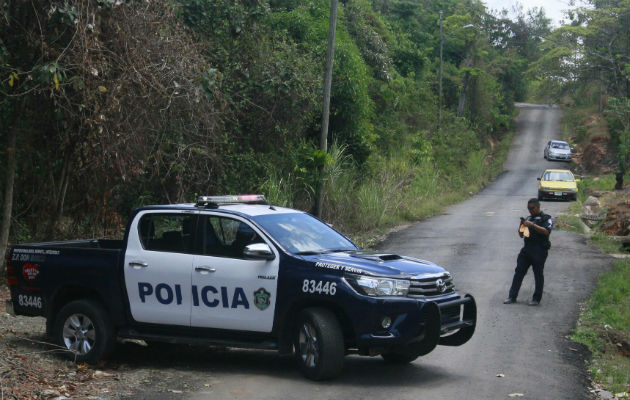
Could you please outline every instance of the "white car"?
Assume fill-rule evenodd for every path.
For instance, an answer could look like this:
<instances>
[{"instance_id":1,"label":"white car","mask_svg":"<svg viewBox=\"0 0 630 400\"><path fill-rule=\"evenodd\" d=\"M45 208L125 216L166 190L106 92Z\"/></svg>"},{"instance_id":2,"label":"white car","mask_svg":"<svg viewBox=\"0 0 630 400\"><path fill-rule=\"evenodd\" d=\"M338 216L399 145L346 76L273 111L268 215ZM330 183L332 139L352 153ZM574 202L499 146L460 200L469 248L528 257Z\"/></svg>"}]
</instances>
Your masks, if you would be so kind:
<instances>
[{"instance_id":1,"label":"white car","mask_svg":"<svg viewBox=\"0 0 630 400\"><path fill-rule=\"evenodd\" d=\"M550 140L546 145L544 151L544 158L548 160L571 161L572 155L573 150L567 142L563 141L555 140Z\"/></svg>"}]
</instances>

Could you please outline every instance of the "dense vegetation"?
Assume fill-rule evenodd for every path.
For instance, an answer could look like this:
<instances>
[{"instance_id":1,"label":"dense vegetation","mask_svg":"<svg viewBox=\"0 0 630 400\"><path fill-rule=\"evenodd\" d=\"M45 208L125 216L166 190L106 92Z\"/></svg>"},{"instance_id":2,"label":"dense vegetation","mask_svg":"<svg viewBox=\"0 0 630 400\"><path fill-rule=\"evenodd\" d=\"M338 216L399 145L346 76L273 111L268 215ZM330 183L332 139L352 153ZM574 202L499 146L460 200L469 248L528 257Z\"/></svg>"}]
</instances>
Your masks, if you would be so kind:
<instances>
[{"instance_id":1,"label":"dense vegetation","mask_svg":"<svg viewBox=\"0 0 630 400\"><path fill-rule=\"evenodd\" d=\"M489 14L478 1L384 1L348 0L340 3L336 38L328 153L317 149L321 115L321 96L330 2L326 0L159 0L149 2L102 0L37 1L11 0L0 5L0 116L2 133L0 184L4 194L5 229L10 225L11 241L118 234L130 209L141 204L192 201L197 194L264 192L275 202L311 210L315 185L321 178L328 183L323 218L351 231L371 229L388 221L417 216L437 196L463 192L489 178L492 149L508 132L514 111L513 102L525 96L524 71L536 58L541 35L550 31L543 12L523 14L516 22ZM443 11L443 117L438 131L439 11Z\"/></svg>"},{"instance_id":2,"label":"dense vegetation","mask_svg":"<svg viewBox=\"0 0 630 400\"><path fill-rule=\"evenodd\" d=\"M515 103L531 97L548 103L595 104L606 121L618 179L630 170L630 0L588 0L588 6L571 11L568 24L552 30L542 10L523 11L514 19L490 13L479 0L342 0L339 7L333 78L328 152L317 149L330 2L326 0L0 0L0 190L2 194L2 223L0 227L0 261L9 242L120 235L130 209L143 204L192 201L196 194L264 192L275 203L311 210L318 181L326 181L323 218L348 234L365 232L431 213L443 202L454 201L481 186L501 169L499 152L507 147ZM439 91L440 42L443 46L443 98ZM582 143L585 131L577 128L570 139ZM444 32L440 36L440 11Z\"/></svg>"},{"instance_id":3,"label":"dense vegetation","mask_svg":"<svg viewBox=\"0 0 630 400\"><path fill-rule=\"evenodd\" d=\"M540 99L552 103L566 101L582 110L592 105L596 106L597 112L605 121L604 132L600 132L601 136L610 139L610 149L615 159L614 171L617 178L616 189L622 189L624 175L630 171L630 2L626 0L590 0L587 7L577 8L568 13L569 23L553 31L540 46L541 56L529 66L528 75L531 79L534 94ZM585 143L592 139L587 133L587 127L581 126L575 131L571 139L579 143Z\"/></svg>"}]
</instances>

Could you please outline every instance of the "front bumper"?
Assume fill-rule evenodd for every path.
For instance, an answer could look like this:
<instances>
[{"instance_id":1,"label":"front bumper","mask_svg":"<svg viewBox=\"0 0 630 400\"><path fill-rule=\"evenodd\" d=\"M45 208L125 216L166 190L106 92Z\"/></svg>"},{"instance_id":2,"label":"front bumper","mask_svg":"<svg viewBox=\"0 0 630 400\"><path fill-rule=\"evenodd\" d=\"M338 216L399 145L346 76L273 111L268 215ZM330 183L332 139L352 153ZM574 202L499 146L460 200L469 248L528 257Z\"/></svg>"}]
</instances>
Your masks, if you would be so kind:
<instances>
[{"instance_id":1,"label":"front bumper","mask_svg":"<svg viewBox=\"0 0 630 400\"><path fill-rule=\"evenodd\" d=\"M577 192L568 191L560 189L561 190L539 190L538 195L539 199L552 199L573 200L577 200Z\"/></svg>"},{"instance_id":2,"label":"front bumper","mask_svg":"<svg viewBox=\"0 0 630 400\"><path fill-rule=\"evenodd\" d=\"M571 161L571 155L559 154L553 154L549 153L547 157L548 160L565 161Z\"/></svg>"},{"instance_id":3,"label":"front bumper","mask_svg":"<svg viewBox=\"0 0 630 400\"><path fill-rule=\"evenodd\" d=\"M372 311L369 318L365 318L366 314L362 314L362 320L370 324L373 328L357 335L357 347L364 350L369 349L369 353L378 353L387 349L420 341L428 341L437 345L458 346L464 344L472 337L475 330L477 309L474 297L468 294L463 297L457 297L442 301L417 301L404 303L392 302L397 304L391 307L384 307L377 311ZM385 316L389 317L393 320L390 328L386 329L378 329L378 321Z\"/></svg>"}]
</instances>

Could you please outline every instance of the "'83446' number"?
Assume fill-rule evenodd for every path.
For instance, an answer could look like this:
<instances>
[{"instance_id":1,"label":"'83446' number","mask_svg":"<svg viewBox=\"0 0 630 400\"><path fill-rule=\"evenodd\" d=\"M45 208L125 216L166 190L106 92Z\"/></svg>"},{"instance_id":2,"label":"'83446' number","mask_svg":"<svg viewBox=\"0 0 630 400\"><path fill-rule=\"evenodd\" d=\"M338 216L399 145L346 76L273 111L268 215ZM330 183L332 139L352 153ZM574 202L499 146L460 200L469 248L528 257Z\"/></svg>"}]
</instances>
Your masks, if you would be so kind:
<instances>
[{"instance_id":1,"label":"'83446' number","mask_svg":"<svg viewBox=\"0 0 630 400\"><path fill-rule=\"evenodd\" d=\"M303 282L302 291L305 293L311 293L311 294L315 293L327 295L331 295L332 296L336 294L337 284L336 282L322 281L311 280L305 279Z\"/></svg>"},{"instance_id":2,"label":"'83446' number","mask_svg":"<svg viewBox=\"0 0 630 400\"><path fill-rule=\"evenodd\" d=\"M18 297L18 304L23 307L31 307L41 309L42 307L42 297L38 296L20 295Z\"/></svg>"}]
</instances>

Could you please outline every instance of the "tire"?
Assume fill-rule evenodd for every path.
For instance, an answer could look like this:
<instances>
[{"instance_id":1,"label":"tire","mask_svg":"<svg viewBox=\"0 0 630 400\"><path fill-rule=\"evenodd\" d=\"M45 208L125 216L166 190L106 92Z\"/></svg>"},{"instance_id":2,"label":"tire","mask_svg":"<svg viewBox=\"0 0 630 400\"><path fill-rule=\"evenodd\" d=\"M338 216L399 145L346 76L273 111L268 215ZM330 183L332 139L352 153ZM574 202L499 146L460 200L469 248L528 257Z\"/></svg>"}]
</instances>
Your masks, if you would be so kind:
<instances>
[{"instance_id":1,"label":"tire","mask_svg":"<svg viewBox=\"0 0 630 400\"><path fill-rule=\"evenodd\" d=\"M64 356L78 363L86 362L93 363L105 358L112 352L115 344L115 338L108 314L100 304L92 300L76 300L62 307L55 317L53 329L53 340L64 349Z\"/></svg>"},{"instance_id":2,"label":"tire","mask_svg":"<svg viewBox=\"0 0 630 400\"><path fill-rule=\"evenodd\" d=\"M543 200L543 196L540 192L539 190L538 195L537 197L539 201L542 201Z\"/></svg>"},{"instance_id":3,"label":"tire","mask_svg":"<svg viewBox=\"0 0 630 400\"><path fill-rule=\"evenodd\" d=\"M342 330L336 317L331 311L320 308L309 308L300 313L297 320L294 345L295 357L301 371L306 378L313 380L322 380L334 378L342 373L345 354L344 340Z\"/></svg>"}]
</instances>

